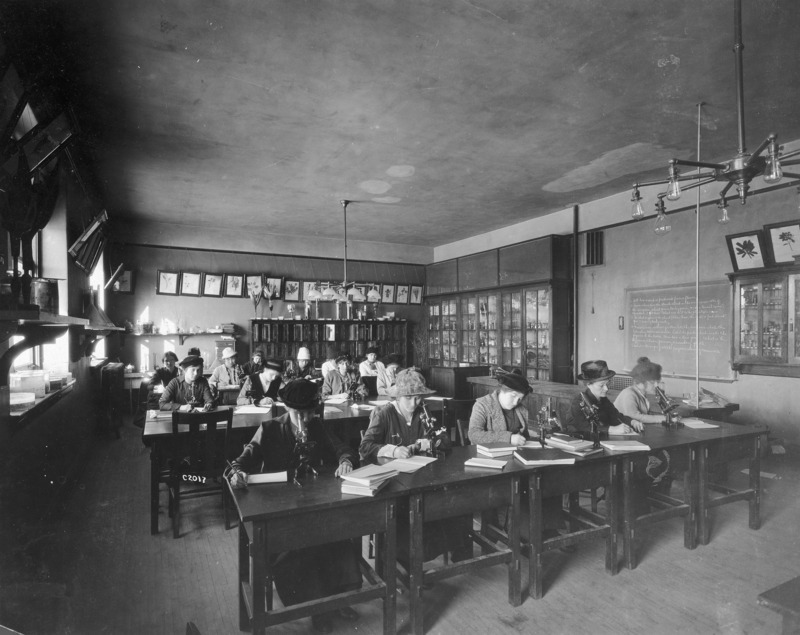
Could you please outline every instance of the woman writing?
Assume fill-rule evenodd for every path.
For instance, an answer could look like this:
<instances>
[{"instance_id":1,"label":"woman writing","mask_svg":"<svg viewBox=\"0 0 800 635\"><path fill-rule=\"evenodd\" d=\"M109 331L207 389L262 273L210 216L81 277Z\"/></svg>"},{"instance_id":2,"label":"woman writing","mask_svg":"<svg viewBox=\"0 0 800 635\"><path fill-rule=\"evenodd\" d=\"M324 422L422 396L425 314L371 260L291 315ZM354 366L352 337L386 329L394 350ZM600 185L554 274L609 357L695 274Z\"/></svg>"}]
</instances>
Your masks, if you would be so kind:
<instances>
[{"instance_id":1,"label":"woman writing","mask_svg":"<svg viewBox=\"0 0 800 635\"><path fill-rule=\"evenodd\" d=\"M497 390L476 400L470 418L468 436L473 444L498 443L506 443L518 446L524 445L528 437L528 411L521 401L532 390L526 378L517 371L509 372L499 369L496 375L499 386Z\"/></svg>"}]
</instances>

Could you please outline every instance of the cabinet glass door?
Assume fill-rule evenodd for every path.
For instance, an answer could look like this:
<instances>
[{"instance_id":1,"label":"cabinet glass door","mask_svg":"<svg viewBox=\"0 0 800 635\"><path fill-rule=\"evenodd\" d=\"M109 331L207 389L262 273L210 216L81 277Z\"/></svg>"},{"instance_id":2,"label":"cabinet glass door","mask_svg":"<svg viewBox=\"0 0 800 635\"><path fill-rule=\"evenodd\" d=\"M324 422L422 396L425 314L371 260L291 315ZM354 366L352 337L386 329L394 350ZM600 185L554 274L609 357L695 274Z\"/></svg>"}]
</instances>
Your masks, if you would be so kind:
<instances>
[{"instance_id":1,"label":"cabinet glass door","mask_svg":"<svg viewBox=\"0 0 800 635\"><path fill-rule=\"evenodd\" d=\"M431 302L428 306L428 345L429 365L433 366L437 366L441 365L441 327L440 302Z\"/></svg>"},{"instance_id":2,"label":"cabinet glass door","mask_svg":"<svg viewBox=\"0 0 800 635\"><path fill-rule=\"evenodd\" d=\"M549 381L551 360L550 353L550 294L549 289L525 289L526 351L526 372L528 379Z\"/></svg>"},{"instance_id":3,"label":"cabinet glass door","mask_svg":"<svg viewBox=\"0 0 800 635\"><path fill-rule=\"evenodd\" d=\"M762 316L761 331L762 357L772 361L780 360L784 362L787 358L787 330L786 286L783 280L764 282L762 286Z\"/></svg>"},{"instance_id":4,"label":"cabinet glass door","mask_svg":"<svg viewBox=\"0 0 800 635\"><path fill-rule=\"evenodd\" d=\"M739 355L746 357L759 357L759 339L758 335L760 328L759 322L760 314L759 308L760 288L760 283L740 284L739 291L739 304L740 310L739 323L740 327L739 344Z\"/></svg>"},{"instance_id":5,"label":"cabinet glass door","mask_svg":"<svg viewBox=\"0 0 800 635\"><path fill-rule=\"evenodd\" d=\"M485 365L489 364L494 365L498 364L497 333L497 322L498 318L497 303L497 297L495 294L477 295L477 303L479 312L477 337L478 341L478 357L479 365Z\"/></svg>"},{"instance_id":6,"label":"cabinet glass door","mask_svg":"<svg viewBox=\"0 0 800 635\"><path fill-rule=\"evenodd\" d=\"M800 324L800 275L797 274L788 276L789 291L788 306L789 312L788 335L789 362L793 364L800 364L800 337L797 332L798 325Z\"/></svg>"},{"instance_id":7,"label":"cabinet glass door","mask_svg":"<svg viewBox=\"0 0 800 635\"><path fill-rule=\"evenodd\" d=\"M460 334L462 351L460 357L460 361L472 364L478 364L477 329L477 323L478 321L476 297L472 296L461 298Z\"/></svg>"},{"instance_id":8,"label":"cabinet glass door","mask_svg":"<svg viewBox=\"0 0 800 635\"><path fill-rule=\"evenodd\" d=\"M442 335L442 365L447 366L456 366L458 363L458 318L457 311L458 303L456 299L442 301L441 311Z\"/></svg>"},{"instance_id":9,"label":"cabinet glass door","mask_svg":"<svg viewBox=\"0 0 800 635\"><path fill-rule=\"evenodd\" d=\"M501 365L508 370L515 368L522 370L522 291L506 292L501 294L501 305L502 327L501 337L502 343L502 358Z\"/></svg>"}]
</instances>

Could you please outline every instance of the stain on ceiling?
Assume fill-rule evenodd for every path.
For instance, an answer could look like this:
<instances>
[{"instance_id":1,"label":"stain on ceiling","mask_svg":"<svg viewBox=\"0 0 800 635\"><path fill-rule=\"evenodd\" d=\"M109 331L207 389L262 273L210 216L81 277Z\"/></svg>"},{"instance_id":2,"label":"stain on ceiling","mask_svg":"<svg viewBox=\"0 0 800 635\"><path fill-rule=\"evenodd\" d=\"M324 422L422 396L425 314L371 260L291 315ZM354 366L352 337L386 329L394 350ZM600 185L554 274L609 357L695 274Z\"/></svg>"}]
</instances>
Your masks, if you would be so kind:
<instances>
[{"instance_id":1,"label":"stain on ceiling","mask_svg":"<svg viewBox=\"0 0 800 635\"><path fill-rule=\"evenodd\" d=\"M625 190L636 180L666 176L669 157L694 158L696 103L704 101L702 160L732 159L737 149L733 0L646 2L639 0L435 0L240 0L75 0L5 3L3 38L32 71L60 82L80 127L78 142L90 158L94 177L111 218L292 235L342 235L340 198L358 201L348 213L359 239L434 247ZM800 78L800 1L766 0L743 3L745 106L749 150L774 130L783 142L800 138L800 111L797 107Z\"/></svg>"}]
</instances>

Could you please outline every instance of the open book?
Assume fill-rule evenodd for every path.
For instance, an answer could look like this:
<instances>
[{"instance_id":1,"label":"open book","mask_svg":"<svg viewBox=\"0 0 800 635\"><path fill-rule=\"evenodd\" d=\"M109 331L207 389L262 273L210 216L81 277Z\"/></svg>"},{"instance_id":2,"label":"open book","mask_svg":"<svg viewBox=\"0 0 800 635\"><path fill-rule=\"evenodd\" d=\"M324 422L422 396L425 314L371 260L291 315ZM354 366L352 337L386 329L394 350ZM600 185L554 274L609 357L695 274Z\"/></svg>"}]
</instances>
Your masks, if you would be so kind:
<instances>
[{"instance_id":1,"label":"open book","mask_svg":"<svg viewBox=\"0 0 800 635\"><path fill-rule=\"evenodd\" d=\"M381 465L370 464L345 474L341 475L342 479L347 482L369 487L373 486L382 481L387 480L399 473L395 468L391 467L391 462Z\"/></svg>"}]
</instances>

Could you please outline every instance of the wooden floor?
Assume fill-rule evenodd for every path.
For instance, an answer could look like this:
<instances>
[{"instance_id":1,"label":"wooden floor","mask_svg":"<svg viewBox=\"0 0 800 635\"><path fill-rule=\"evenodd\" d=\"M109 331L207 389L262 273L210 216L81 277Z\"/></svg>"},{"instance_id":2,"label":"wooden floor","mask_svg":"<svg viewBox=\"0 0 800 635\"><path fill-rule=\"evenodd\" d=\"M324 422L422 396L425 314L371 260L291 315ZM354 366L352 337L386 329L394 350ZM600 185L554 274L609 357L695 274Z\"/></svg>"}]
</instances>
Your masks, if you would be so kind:
<instances>
[{"instance_id":1,"label":"wooden floor","mask_svg":"<svg viewBox=\"0 0 800 635\"><path fill-rule=\"evenodd\" d=\"M237 634L238 626L236 579L236 531L224 531L221 512L208 498L186 504L182 538L174 540L162 510L160 535L149 535L148 486L149 453L139 440L140 430L126 422L121 439L99 438L79 484L49 510L26 509L3 521L0 591L0 624L27 634L114 634L183 635L187 621L193 621L204 635ZM757 594L800 574L800 465L783 457L766 458L762 469L778 477L763 480L762 527L758 532L748 529L746 503L738 503L714 510L712 544L689 551L682 547L682 522L676 519L659 524L640 542L640 567L611 577L605 573L603 544L582 545L575 554L552 553L546 557L545 597L537 601L528 598L518 609L508 605L505 568L497 567L443 581L425 594L425 623L428 633L539 633L756 634L780 632L780 616L756 604ZM354 624L337 623L335 633L379 633L382 625L380 601L358 605L362 620ZM274 628L273 633L312 633L309 619ZM409 633L407 597L399 596L398 632ZM738 465L731 469L732 482L746 482Z\"/></svg>"}]
</instances>

